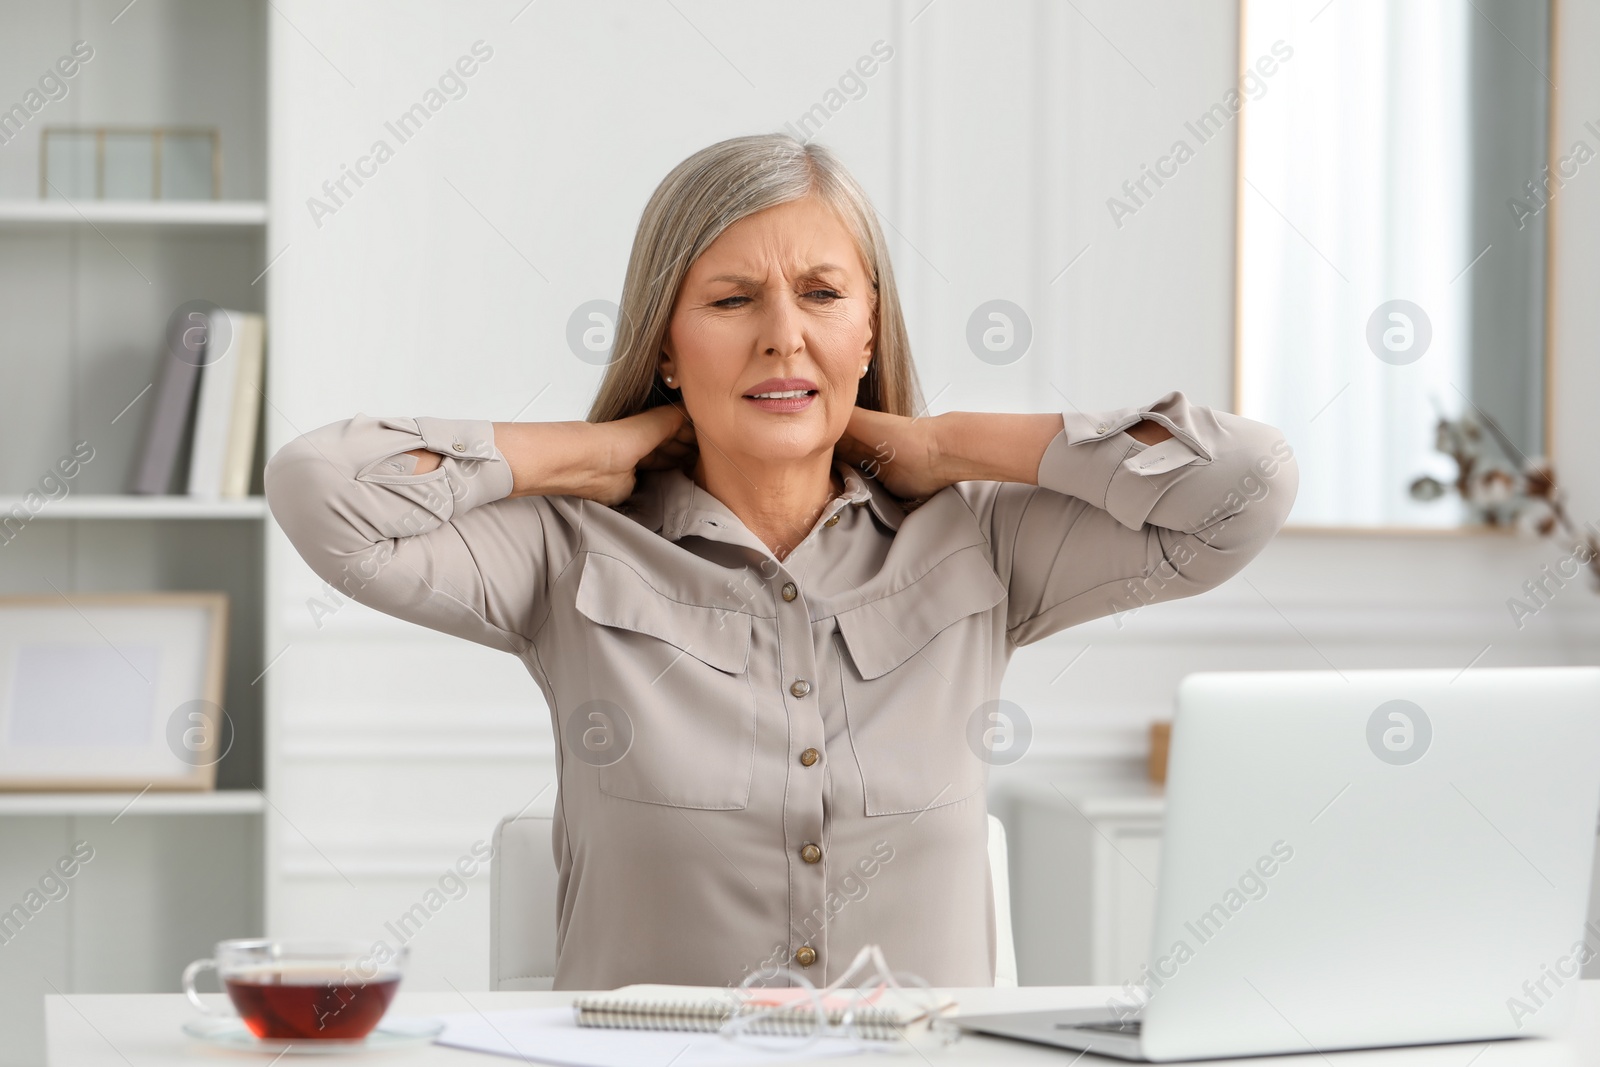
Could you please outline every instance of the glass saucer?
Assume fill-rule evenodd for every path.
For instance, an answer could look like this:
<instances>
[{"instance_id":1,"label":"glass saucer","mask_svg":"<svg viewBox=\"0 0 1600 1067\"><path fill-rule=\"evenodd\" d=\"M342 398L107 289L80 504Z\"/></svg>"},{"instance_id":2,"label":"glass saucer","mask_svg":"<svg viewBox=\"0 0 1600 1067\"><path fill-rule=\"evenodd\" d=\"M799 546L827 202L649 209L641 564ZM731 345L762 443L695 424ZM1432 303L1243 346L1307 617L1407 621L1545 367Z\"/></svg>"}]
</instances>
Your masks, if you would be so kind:
<instances>
[{"instance_id":1,"label":"glass saucer","mask_svg":"<svg viewBox=\"0 0 1600 1067\"><path fill-rule=\"evenodd\" d=\"M277 1054L331 1054L378 1051L411 1047L431 1043L445 1029L442 1021L426 1018L385 1018L364 1038L356 1040L294 1039L264 1039L256 1037L238 1017L190 1019L181 1026L186 1034L211 1044L227 1048Z\"/></svg>"}]
</instances>

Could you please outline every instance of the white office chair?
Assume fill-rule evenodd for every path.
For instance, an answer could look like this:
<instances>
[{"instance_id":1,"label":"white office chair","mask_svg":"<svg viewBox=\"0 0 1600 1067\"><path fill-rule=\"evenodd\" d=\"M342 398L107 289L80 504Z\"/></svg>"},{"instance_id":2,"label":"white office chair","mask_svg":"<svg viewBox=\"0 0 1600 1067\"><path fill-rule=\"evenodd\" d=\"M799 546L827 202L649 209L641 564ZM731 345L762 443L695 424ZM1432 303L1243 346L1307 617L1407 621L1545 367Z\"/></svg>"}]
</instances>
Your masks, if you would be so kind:
<instances>
[{"instance_id":1,"label":"white office chair","mask_svg":"<svg viewBox=\"0 0 1600 1067\"><path fill-rule=\"evenodd\" d=\"M552 811L545 810L504 817L495 828L490 873L490 989L495 990L551 990L556 959L557 872L552 858ZM998 941L995 986L1017 986L1016 956L1011 927L1006 837L1001 821L989 815L988 847Z\"/></svg>"}]
</instances>

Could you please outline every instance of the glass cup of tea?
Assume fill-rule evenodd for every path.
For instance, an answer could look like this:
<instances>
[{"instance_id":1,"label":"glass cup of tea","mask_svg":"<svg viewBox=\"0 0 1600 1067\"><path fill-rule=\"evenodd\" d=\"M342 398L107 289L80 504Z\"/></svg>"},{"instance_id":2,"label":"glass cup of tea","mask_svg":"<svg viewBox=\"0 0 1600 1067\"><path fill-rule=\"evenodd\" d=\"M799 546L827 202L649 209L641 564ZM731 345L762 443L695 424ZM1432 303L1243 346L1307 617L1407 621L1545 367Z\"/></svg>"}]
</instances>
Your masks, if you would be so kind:
<instances>
[{"instance_id":1,"label":"glass cup of tea","mask_svg":"<svg viewBox=\"0 0 1600 1067\"><path fill-rule=\"evenodd\" d=\"M366 1037L385 1014L397 990L408 954L406 945L393 949L379 941L380 952L354 941L284 940L260 938L227 940L216 943L213 958L191 961L182 974L184 994L201 1012L214 1016L221 1014L205 1005L194 988L195 977L203 970L214 969L243 1023L258 1038L269 1040L359 1040Z\"/></svg>"}]
</instances>

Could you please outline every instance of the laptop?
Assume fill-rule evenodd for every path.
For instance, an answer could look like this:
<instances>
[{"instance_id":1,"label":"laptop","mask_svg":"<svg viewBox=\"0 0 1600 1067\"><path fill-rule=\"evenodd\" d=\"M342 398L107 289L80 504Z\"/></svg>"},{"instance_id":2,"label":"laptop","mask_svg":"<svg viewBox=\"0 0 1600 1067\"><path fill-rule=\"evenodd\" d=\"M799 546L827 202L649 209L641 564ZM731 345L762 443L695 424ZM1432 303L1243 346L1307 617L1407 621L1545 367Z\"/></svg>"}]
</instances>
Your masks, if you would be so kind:
<instances>
[{"instance_id":1,"label":"laptop","mask_svg":"<svg viewBox=\"0 0 1600 1067\"><path fill-rule=\"evenodd\" d=\"M1147 1062L1547 1036L1564 1026L1573 1011L1580 964L1600 952L1600 924L1585 925L1600 803L1600 667L1445 670L1211 672L1187 675L1179 685L1169 758L1166 804L1151 957L1101 1008L962 1016L955 1021L966 1030Z\"/></svg>"}]
</instances>

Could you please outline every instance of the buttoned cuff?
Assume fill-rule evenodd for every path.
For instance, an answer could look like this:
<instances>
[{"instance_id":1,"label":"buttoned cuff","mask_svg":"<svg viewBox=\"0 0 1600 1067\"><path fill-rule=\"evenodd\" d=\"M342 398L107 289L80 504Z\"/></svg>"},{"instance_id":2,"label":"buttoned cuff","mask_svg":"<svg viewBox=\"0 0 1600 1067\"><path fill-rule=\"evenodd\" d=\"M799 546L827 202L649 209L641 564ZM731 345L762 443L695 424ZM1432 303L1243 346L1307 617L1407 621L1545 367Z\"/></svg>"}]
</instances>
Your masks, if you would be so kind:
<instances>
[{"instance_id":1,"label":"buttoned cuff","mask_svg":"<svg viewBox=\"0 0 1600 1067\"><path fill-rule=\"evenodd\" d=\"M388 484L409 497L420 491L427 500L420 500L442 519L510 495L514 484L509 464L495 446L493 424L488 420L418 417L379 419L384 428L411 433L411 440L401 439L394 451L369 463L356 475L359 480ZM404 453L420 447L439 455L442 461L436 470L420 474L411 473L416 465ZM448 509L439 507L435 483L441 480L448 486L451 503Z\"/></svg>"},{"instance_id":2,"label":"buttoned cuff","mask_svg":"<svg viewBox=\"0 0 1600 1067\"><path fill-rule=\"evenodd\" d=\"M1039 486L1079 498L1104 510L1128 528L1139 529L1173 479L1160 477L1183 467L1210 463L1212 454L1190 415L1189 403L1181 392L1173 391L1147 406L1133 406L1088 413L1075 410L1063 413L1063 429L1050 443L1042 455L1036 479ZM1147 419L1165 426L1174 436L1149 447L1126 434L1127 429Z\"/></svg>"}]
</instances>

